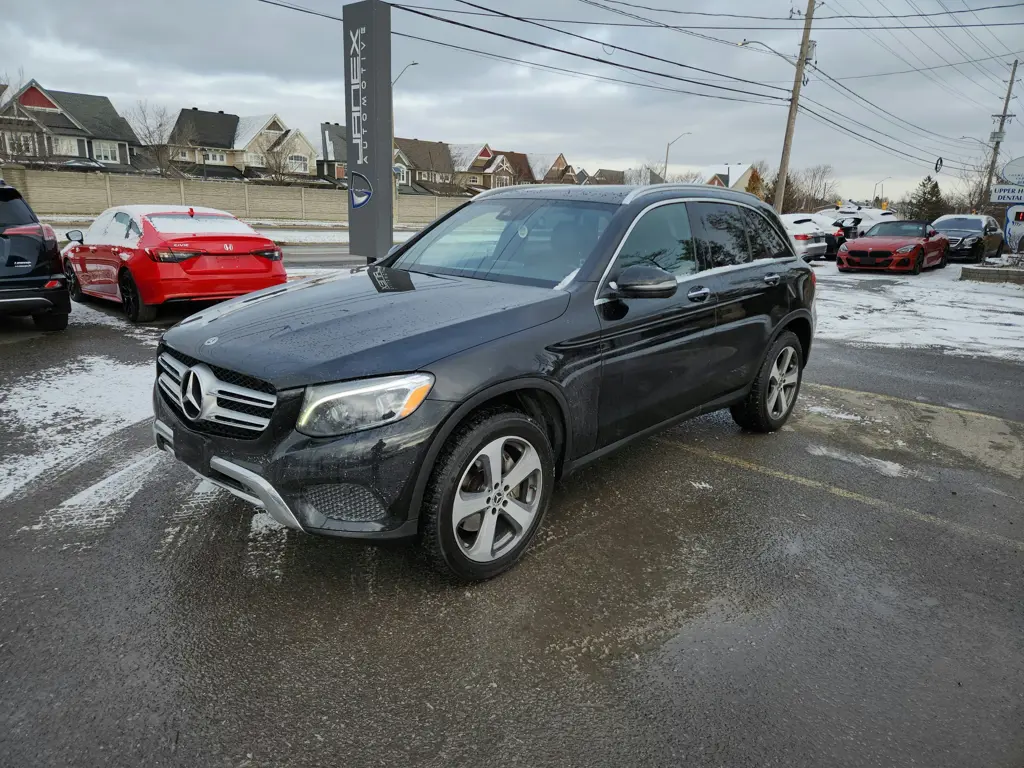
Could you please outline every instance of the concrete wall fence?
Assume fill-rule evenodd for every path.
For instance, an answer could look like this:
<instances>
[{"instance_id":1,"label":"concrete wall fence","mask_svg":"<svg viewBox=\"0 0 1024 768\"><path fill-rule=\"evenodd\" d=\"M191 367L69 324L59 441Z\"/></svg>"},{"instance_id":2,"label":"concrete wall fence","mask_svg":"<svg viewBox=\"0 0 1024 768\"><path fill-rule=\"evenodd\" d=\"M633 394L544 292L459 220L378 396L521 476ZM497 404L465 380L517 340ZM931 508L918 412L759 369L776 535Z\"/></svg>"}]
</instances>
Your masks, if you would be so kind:
<instances>
[{"instance_id":1,"label":"concrete wall fence","mask_svg":"<svg viewBox=\"0 0 1024 768\"><path fill-rule=\"evenodd\" d=\"M16 166L5 166L0 169L0 177L19 190L38 215L74 215L93 216L112 206L134 204L177 204L217 208L245 218L347 222L347 192L340 190L254 184L242 182L206 181L154 178L113 174L31 170ZM463 203L466 199L410 195L399 195L398 223L422 226Z\"/></svg>"}]
</instances>

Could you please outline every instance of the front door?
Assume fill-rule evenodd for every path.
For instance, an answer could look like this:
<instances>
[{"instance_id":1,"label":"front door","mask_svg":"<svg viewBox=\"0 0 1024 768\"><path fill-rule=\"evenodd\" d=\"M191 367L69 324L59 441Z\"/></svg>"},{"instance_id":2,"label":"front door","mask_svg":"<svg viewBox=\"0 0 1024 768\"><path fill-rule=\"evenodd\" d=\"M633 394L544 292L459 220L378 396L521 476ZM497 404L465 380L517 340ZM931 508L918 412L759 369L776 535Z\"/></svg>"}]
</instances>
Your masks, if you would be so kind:
<instances>
[{"instance_id":1,"label":"front door","mask_svg":"<svg viewBox=\"0 0 1024 768\"><path fill-rule=\"evenodd\" d=\"M599 404L598 448L604 447L700 406L707 394L708 341L714 329L716 297L700 280L700 263L693 243L685 203L670 201L650 208L639 216L625 236L604 284L598 288L597 308L602 330L603 370ZM675 296L665 299L624 299L614 297L614 290L608 286L626 266L645 263L657 266L675 275L681 284Z\"/></svg>"}]
</instances>

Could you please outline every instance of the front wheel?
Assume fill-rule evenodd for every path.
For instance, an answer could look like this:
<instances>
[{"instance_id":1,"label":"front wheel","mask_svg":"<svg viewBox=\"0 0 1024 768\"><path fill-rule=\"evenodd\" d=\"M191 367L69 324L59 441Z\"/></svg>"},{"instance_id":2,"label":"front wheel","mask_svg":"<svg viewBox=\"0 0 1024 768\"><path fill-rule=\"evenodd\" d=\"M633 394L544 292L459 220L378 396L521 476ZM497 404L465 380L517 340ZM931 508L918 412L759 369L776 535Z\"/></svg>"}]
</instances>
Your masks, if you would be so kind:
<instances>
[{"instance_id":1,"label":"front wheel","mask_svg":"<svg viewBox=\"0 0 1024 768\"><path fill-rule=\"evenodd\" d=\"M802 345L794 333L785 330L778 338L767 354L748 395L744 401L729 408L735 422L745 430L764 433L773 432L781 428L789 418L798 396L802 379L803 357Z\"/></svg>"},{"instance_id":2,"label":"front wheel","mask_svg":"<svg viewBox=\"0 0 1024 768\"><path fill-rule=\"evenodd\" d=\"M424 496L421 540L426 556L435 567L466 581L478 581L491 578L510 568L522 555L538 530L550 500L554 478L553 452L546 431L532 419L519 411L489 410L474 416L451 435L436 462Z\"/></svg>"},{"instance_id":3,"label":"front wheel","mask_svg":"<svg viewBox=\"0 0 1024 768\"><path fill-rule=\"evenodd\" d=\"M920 275L923 267L924 256L923 251L915 255L915 260L911 271L913 275Z\"/></svg>"},{"instance_id":4,"label":"front wheel","mask_svg":"<svg viewBox=\"0 0 1024 768\"><path fill-rule=\"evenodd\" d=\"M944 249L940 261L937 265L937 268L941 269L946 267L948 263L950 253L950 249L948 245Z\"/></svg>"},{"instance_id":5,"label":"front wheel","mask_svg":"<svg viewBox=\"0 0 1024 768\"><path fill-rule=\"evenodd\" d=\"M118 282L122 300L122 304L126 317L133 323L149 322L156 318L157 312L157 306L144 303L139 292L136 284L130 272L126 268L119 277Z\"/></svg>"}]
</instances>

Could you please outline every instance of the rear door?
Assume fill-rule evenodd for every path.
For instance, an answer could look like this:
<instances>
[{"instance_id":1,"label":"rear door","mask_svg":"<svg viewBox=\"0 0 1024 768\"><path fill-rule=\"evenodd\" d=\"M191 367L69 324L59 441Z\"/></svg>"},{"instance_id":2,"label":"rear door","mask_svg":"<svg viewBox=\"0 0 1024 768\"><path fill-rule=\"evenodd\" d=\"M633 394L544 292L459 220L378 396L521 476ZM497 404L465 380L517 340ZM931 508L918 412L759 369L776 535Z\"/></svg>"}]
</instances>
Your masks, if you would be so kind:
<instances>
[{"instance_id":1,"label":"rear door","mask_svg":"<svg viewBox=\"0 0 1024 768\"><path fill-rule=\"evenodd\" d=\"M774 328L788 314L790 302L790 286L795 274L794 255L782 229L760 213L748 207L724 202L702 202L689 204L691 225L702 256L711 267L706 278L708 286L717 297L716 325L710 359L710 376L714 386L713 397L724 396L746 386L760 367Z\"/></svg>"},{"instance_id":2,"label":"rear door","mask_svg":"<svg viewBox=\"0 0 1024 768\"><path fill-rule=\"evenodd\" d=\"M991 217L987 217L985 221L985 234L986 254L993 256L996 254L1002 241L1002 231L995 219Z\"/></svg>"},{"instance_id":3,"label":"rear door","mask_svg":"<svg viewBox=\"0 0 1024 768\"><path fill-rule=\"evenodd\" d=\"M707 396L709 340L714 330L716 298L700 278L700 263L690 229L686 203L670 201L653 205L639 215L625 235L605 279L597 293L596 306L602 329L603 371L599 404L598 449L701 406ZM653 264L675 275L680 288L673 297L665 299L615 299L607 287L627 265Z\"/></svg>"},{"instance_id":4,"label":"rear door","mask_svg":"<svg viewBox=\"0 0 1024 768\"><path fill-rule=\"evenodd\" d=\"M114 211L106 211L95 219L92 224L83 234L83 243L74 247L71 252L72 263L76 270L80 284L84 291L106 295L112 293L112 287L107 280L105 272L104 250L109 247L106 244L106 229L113 224Z\"/></svg>"}]
</instances>

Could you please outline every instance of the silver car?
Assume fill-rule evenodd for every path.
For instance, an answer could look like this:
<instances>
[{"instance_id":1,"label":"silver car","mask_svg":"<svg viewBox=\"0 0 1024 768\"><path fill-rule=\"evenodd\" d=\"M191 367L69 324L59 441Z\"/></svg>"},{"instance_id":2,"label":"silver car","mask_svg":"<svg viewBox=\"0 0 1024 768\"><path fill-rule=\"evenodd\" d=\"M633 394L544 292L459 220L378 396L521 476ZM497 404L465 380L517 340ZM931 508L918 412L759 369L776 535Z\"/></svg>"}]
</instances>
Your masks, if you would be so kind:
<instances>
[{"instance_id":1,"label":"silver car","mask_svg":"<svg viewBox=\"0 0 1024 768\"><path fill-rule=\"evenodd\" d=\"M784 214L780 217L793 242L797 254L807 261L825 257L828 247L826 237L827 233L819 227L810 214L796 213L798 214Z\"/></svg>"}]
</instances>

